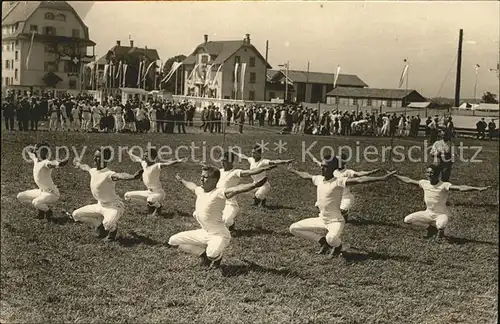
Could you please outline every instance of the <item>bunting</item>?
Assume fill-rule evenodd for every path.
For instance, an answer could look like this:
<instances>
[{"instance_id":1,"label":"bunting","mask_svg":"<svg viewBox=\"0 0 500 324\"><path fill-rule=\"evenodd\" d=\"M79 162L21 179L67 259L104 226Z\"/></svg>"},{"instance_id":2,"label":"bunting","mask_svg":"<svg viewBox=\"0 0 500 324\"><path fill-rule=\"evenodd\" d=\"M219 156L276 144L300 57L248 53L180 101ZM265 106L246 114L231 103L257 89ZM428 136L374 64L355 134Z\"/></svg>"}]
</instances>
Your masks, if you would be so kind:
<instances>
[{"instance_id":1,"label":"bunting","mask_svg":"<svg viewBox=\"0 0 500 324\"><path fill-rule=\"evenodd\" d=\"M30 44L26 60L26 70L29 70L29 63L31 55L34 42L35 31L33 29L32 34Z\"/></svg>"},{"instance_id":2,"label":"bunting","mask_svg":"<svg viewBox=\"0 0 500 324\"><path fill-rule=\"evenodd\" d=\"M246 63L242 63L241 66L241 91L242 101L243 99L244 93L245 77L246 67Z\"/></svg>"},{"instance_id":3,"label":"bunting","mask_svg":"<svg viewBox=\"0 0 500 324\"><path fill-rule=\"evenodd\" d=\"M334 89L336 87L339 75L340 75L341 69L340 65L338 65L337 68L336 73L334 77L334 81L333 85Z\"/></svg>"},{"instance_id":4,"label":"bunting","mask_svg":"<svg viewBox=\"0 0 500 324\"><path fill-rule=\"evenodd\" d=\"M137 87L140 87L141 83L141 79L143 63L141 60L139 66L138 70L137 85Z\"/></svg>"},{"instance_id":5,"label":"bunting","mask_svg":"<svg viewBox=\"0 0 500 324\"><path fill-rule=\"evenodd\" d=\"M238 70L239 64L237 63L235 64L234 75L234 84L233 89L235 93L235 96L237 92L238 74Z\"/></svg>"},{"instance_id":6,"label":"bunting","mask_svg":"<svg viewBox=\"0 0 500 324\"><path fill-rule=\"evenodd\" d=\"M408 66L407 61L405 58L404 63L405 61L405 65L402 72L399 83L399 87L400 89L402 85L403 85L405 77L406 77L408 71L409 65Z\"/></svg>"},{"instance_id":7,"label":"bunting","mask_svg":"<svg viewBox=\"0 0 500 324\"><path fill-rule=\"evenodd\" d=\"M123 73L122 78L123 80L122 87L125 87L126 85L126 74L128 66L126 63L124 64L123 65Z\"/></svg>"}]
</instances>

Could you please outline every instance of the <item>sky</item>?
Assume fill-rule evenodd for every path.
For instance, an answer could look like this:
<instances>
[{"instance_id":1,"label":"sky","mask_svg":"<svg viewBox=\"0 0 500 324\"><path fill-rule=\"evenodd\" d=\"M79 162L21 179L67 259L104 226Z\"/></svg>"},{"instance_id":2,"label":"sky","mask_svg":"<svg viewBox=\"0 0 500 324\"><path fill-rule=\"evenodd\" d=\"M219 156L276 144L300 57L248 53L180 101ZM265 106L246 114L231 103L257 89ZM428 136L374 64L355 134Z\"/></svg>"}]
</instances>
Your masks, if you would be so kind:
<instances>
[{"instance_id":1,"label":"sky","mask_svg":"<svg viewBox=\"0 0 500 324\"><path fill-rule=\"evenodd\" d=\"M443 96L454 98L459 29L464 29L461 98L474 98L474 89L476 82L476 63L480 66L478 71L476 97L480 98L485 91L499 94L499 80L497 74L488 70L496 67L499 61L500 47L499 35L500 1L433 2L371 1L332 2L300 1L273 1L243 2L229 1L197 2L127 1L85 2L69 1L80 15L89 29L90 37L96 44L96 53L100 57L119 40L128 44L129 34L136 46L157 49L162 61L179 54L189 55L203 40L203 34L209 34L209 40L230 40L243 39L247 33L251 35L251 43L265 56L265 40L269 40L269 62L276 70L278 65L288 61L291 69L306 70L310 61L310 71L334 73L339 64L344 74L355 74L372 88L398 88L405 58L409 61L408 88L417 90L427 97Z\"/></svg>"}]
</instances>

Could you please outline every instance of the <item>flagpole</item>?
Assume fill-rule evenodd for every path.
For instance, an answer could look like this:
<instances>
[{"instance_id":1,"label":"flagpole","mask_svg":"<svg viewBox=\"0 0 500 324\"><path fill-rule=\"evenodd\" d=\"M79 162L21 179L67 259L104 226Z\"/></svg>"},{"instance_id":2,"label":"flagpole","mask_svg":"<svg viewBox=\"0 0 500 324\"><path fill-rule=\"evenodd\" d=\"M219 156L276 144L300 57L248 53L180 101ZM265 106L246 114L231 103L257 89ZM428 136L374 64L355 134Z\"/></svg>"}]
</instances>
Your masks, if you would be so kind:
<instances>
[{"instance_id":1,"label":"flagpole","mask_svg":"<svg viewBox=\"0 0 500 324\"><path fill-rule=\"evenodd\" d=\"M476 92L477 88L478 74L478 65L476 64L475 82L474 91L474 105L476 101Z\"/></svg>"},{"instance_id":2,"label":"flagpole","mask_svg":"<svg viewBox=\"0 0 500 324\"><path fill-rule=\"evenodd\" d=\"M409 64L408 67L406 74L406 78L405 93L406 95L408 90L408 85L409 69ZM407 109L408 103L406 99L405 101L405 111L404 109L405 115L405 119L407 115Z\"/></svg>"}]
</instances>

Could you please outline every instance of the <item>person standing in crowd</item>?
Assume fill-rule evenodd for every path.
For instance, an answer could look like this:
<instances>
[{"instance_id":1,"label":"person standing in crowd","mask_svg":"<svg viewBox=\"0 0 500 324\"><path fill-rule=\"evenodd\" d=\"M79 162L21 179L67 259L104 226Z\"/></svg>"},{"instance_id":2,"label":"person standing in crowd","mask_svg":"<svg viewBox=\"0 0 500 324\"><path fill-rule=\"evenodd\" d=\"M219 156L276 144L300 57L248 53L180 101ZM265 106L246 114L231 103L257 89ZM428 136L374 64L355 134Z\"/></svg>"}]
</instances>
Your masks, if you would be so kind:
<instances>
[{"instance_id":1,"label":"person standing in crowd","mask_svg":"<svg viewBox=\"0 0 500 324\"><path fill-rule=\"evenodd\" d=\"M2 105L2 109L5 125L6 130L10 130L13 131L14 129L14 119L15 113L14 106L11 100L12 99L7 99Z\"/></svg>"},{"instance_id":2,"label":"person standing in crowd","mask_svg":"<svg viewBox=\"0 0 500 324\"><path fill-rule=\"evenodd\" d=\"M433 143L433 144L430 148L430 155L434 158L434 162L437 167L438 174L441 180L445 182L449 182L450 177L454 158L452 138L452 134L449 129L444 129L441 133L442 139Z\"/></svg>"},{"instance_id":3,"label":"person standing in crowd","mask_svg":"<svg viewBox=\"0 0 500 324\"><path fill-rule=\"evenodd\" d=\"M81 111L80 108L80 104L74 104L71 112L72 118L72 127L75 132L79 131L80 127L80 115Z\"/></svg>"},{"instance_id":4,"label":"person standing in crowd","mask_svg":"<svg viewBox=\"0 0 500 324\"><path fill-rule=\"evenodd\" d=\"M496 125L493 118L492 118L490 122L488 124L488 133L489 141L491 141L493 137L496 130Z\"/></svg>"},{"instance_id":5,"label":"person standing in crowd","mask_svg":"<svg viewBox=\"0 0 500 324\"><path fill-rule=\"evenodd\" d=\"M185 113L184 107L180 106L178 106L176 110L176 114L177 124L178 133L181 133L186 134L185 123L186 114Z\"/></svg>"},{"instance_id":6,"label":"person standing in crowd","mask_svg":"<svg viewBox=\"0 0 500 324\"><path fill-rule=\"evenodd\" d=\"M486 122L484 117L476 123L477 133L477 139L485 139L485 133L487 126Z\"/></svg>"}]
</instances>

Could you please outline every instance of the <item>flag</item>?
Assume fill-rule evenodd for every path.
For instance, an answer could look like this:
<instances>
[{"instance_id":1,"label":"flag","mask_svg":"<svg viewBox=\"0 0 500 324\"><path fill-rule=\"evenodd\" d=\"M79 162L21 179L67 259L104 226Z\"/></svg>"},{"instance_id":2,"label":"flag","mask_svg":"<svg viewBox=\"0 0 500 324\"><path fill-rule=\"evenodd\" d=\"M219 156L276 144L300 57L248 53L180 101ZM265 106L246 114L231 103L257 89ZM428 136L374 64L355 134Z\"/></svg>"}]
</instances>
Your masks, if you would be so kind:
<instances>
[{"instance_id":1,"label":"flag","mask_svg":"<svg viewBox=\"0 0 500 324\"><path fill-rule=\"evenodd\" d=\"M477 77L479 71L480 65L478 64L475 65L475 71Z\"/></svg>"},{"instance_id":2,"label":"flag","mask_svg":"<svg viewBox=\"0 0 500 324\"><path fill-rule=\"evenodd\" d=\"M104 74L103 76L104 82L107 82L107 78L108 74L109 64L106 64L104 68Z\"/></svg>"},{"instance_id":3,"label":"flag","mask_svg":"<svg viewBox=\"0 0 500 324\"><path fill-rule=\"evenodd\" d=\"M237 79L238 74L238 70L239 64L237 63L235 64L234 75L234 87L233 87L234 89L235 95L237 91L237 87L238 79L237 81L238 77Z\"/></svg>"},{"instance_id":4,"label":"flag","mask_svg":"<svg viewBox=\"0 0 500 324\"><path fill-rule=\"evenodd\" d=\"M191 84L193 83L193 79L194 75L195 72L198 67L198 65L196 65L193 69L188 77L188 83ZM171 76L172 75L168 76L171 77ZM165 80L167 78L166 76Z\"/></svg>"},{"instance_id":5,"label":"flag","mask_svg":"<svg viewBox=\"0 0 500 324\"><path fill-rule=\"evenodd\" d=\"M182 62L174 62L169 72L160 82L160 84L166 82L168 82L175 72L182 64ZM197 66L196 65L188 78L188 81L194 73L195 69L196 71Z\"/></svg>"},{"instance_id":6,"label":"flag","mask_svg":"<svg viewBox=\"0 0 500 324\"><path fill-rule=\"evenodd\" d=\"M143 63L141 60L139 65L138 72L137 85L139 88L141 84L140 80L141 82L141 75Z\"/></svg>"},{"instance_id":7,"label":"flag","mask_svg":"<svg viewBox=\"0 0 500 324\"><path fill-rule=\"evenodd\" d=\"M118 79L121 73L122 69L122 61L120 61L118 67L115 77L115 79Z\"/></svg>"},{"instance_id":8,"label":"flag","mask_svg":"<svg viewBox=\"0 0 500 324\"><path fill-rule=\"evenodd\" d=\"M126 74L128 66L127 64L123 64L123 80L122 87L125 87L126 85Z\"/></svg>"},{"instance_id":9,"label":"flag","mask_svg":"<svg viewBox=\"0 0 500 324\"><path fill-rule=\"evenodd\" d=\"M210 87L211 87L218 83L216 79L218 75L219 74L221 69L223 65L222 63L217 70L215 75L211 82L210 83Z\"/></svg>"},{"instance_id":10,"label":"flag","mask_svg":"<svg viewBox=\"0 0 500 324\"><path fill-rule=\"evenodd\" d=\"M244 88L244 83L246 68L246 63L242 63L241 66L241 90L242 98L243 100Z\"/></svg>"},{"instance_id":11,"label":"flag","mask_svg":"<svg viewBox=\"0 0 500 324\"><path fill-rule=\"evenodd\" d=\"M211 82L211 74L212 68L214 64L207 66L207 72L206 70L205 78L204 87L208 86Z\"/></svg>"},{"instance_id":12,"label":"flag","mask_svg":"<svg viewBox=\"0 0 500 324\"><path fill-rule=\"evenodd\" d=\"M29 48L26 60L26 70L29 70L29 62L32 51L32 49L34 42L35 31L32 31L32 34Z\"/></svg>"},{"instance_id":13,"label":"flag","mask_svg":"<svg viewBox=\"0 0 500 324\"><path fill-rule=\"evenodd\" d=\"M407 61L405 58L404 63L405 61L405 65L401 75L399 85L399 87L400 89L403 84L405 77L406 77L409 66L407 63Z\"/></svg>"},{"instance_id":14,"label":"flag","mask_svg":"<svg viewBox=\"0 0 500 324\"><path fill-rule=\"evenodd\" d=\"M143 80L145 80L151 68L154 64L156 64L154 60L153 62L151 62L147 68L145 74L144 72L144 76Z\"/></svg>"},{"instance_id":15,"label":"flag","mask_svg":"<svg viewBox=\"0 0 500 324\"><path fill-rule=\"evenodd\" d=\"M336 73L334 77L334 81L333 85L334 89L336 87L339 75L340 75L341 69L340 65L338 65Z\"/></svg>"}]
</instances>

